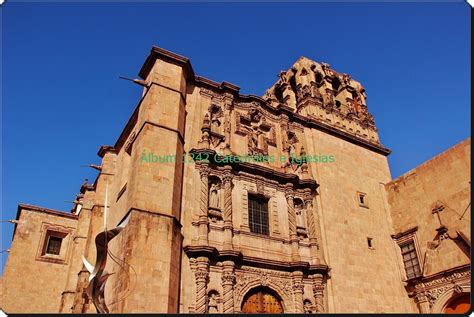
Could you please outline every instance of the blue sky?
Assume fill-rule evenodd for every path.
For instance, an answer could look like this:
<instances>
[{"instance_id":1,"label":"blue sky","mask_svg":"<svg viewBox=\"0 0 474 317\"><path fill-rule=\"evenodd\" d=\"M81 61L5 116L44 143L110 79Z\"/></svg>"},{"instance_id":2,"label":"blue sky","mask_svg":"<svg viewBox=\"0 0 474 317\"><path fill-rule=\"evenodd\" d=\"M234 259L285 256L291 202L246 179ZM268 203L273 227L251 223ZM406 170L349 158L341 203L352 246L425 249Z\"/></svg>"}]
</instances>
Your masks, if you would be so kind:
<instances>
[{"instance_id":1,"label":"blue sky","mask_svg":"<svg viewBox=\"0 0 474 317\"><path fill-rule=\"evenodd\" d=\"M216 81L228 81L240 86L242 93L260 95L275 81L280 70L287 69L301 54L320 62L327 62L336 70L350 74L367 89L369 111L374 114L382 143L394 151L389 157L392 176L396 177L470 136L470 61L469 6L464 3L301 3L225 4L211 3L143 4L123 3L82 4L48 3L37 4L8 2L1 8L2 20L2 211L1 220L14 219L19 202L68 211L74 198L84 178L95 180L96 171L80 166L100 162L97 151L101 144L114 144L137 103L141 92L140 87L118 79L118 75L135 78L152 45L157 45L190 58L196 73ZM10 246L13 225L2 223L2 251ZM6 258L6 253L2 253L2 263Z\"/></svg>"}]
</instances>

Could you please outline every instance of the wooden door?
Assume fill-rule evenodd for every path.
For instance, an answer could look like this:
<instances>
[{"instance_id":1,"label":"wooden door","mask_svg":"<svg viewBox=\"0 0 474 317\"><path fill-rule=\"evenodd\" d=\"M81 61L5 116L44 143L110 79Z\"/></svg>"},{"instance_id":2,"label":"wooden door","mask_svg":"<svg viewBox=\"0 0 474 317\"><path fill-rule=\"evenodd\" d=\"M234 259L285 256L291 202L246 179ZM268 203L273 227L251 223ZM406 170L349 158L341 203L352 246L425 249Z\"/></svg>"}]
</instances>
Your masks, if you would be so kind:
<instances>
[{"instance_id":1,"label":"wooden door","mask_svg":"<svg viewBox=\"0 0 474 317\"><path fill-rule=\"evenodd\" d=\"M274 295L269 292L265 290L258 290L249 294L244 302L242 306L242 313L283 313L283 309L281 303Z\"/></svg>"},{"instance_id":2,"label":"wooden door","mask_svg":"<svg viewBox=\"0 0 474 317\"><path fill-rule=\"evenodd\" d=\"M455 298L450 301L444 310L445 314L462 314L468 312L470 307L470 298L469 294L466 294Z\"/></svg>"}]
</instances>

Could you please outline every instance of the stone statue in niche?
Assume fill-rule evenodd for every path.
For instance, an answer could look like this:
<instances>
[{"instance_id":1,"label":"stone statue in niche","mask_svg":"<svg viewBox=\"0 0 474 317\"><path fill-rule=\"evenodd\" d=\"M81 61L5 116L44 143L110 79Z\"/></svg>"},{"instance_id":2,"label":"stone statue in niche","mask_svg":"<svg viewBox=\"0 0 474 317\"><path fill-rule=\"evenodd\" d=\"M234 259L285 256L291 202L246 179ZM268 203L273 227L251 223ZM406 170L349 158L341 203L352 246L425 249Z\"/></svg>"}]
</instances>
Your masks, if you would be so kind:
<instances>
[{"instance_id":1,"label":"stone statue in niche","mask_svg":"<svg viewBox=\"0 0 474 317\"><path fill-rule=\"evenodd\" d=\"M304 309L304 313L307 314L311 314L312 312L312 305L310 301L309 300L305 300L304 303L303 307Z\"/></svg>"},{"instance_id":2,"label":"stone statue in niche","mask_svg":"<svg viewBox=\"0 0 474 317\"><path fill-rule=\"evenodd\" d=\"M220 133L220 127L221 123L218 117L218 114L216 113L212 113L211 116L211 131L218 133Z\"/></svg>"},{"instance_id":3,"label":"stone statue in niche","mask_svg":"<svg viewBox=\"0 0 474 317\"><path fill-rule=\"evenodd\" d=\"M289 148L289 158L291 162L296 161L300 158L297 155L296 148L294 144L290 144L288 148Z\"/></svg>"},{"instance_id":4,"label":"stone statue in niche","mask_svg":"<svg viewBox=\"0 0 474 317\"><path fill-rule=\"evenodd\" d=\"M258 136L257 132L253 129L251 129L248 134L248 144L249 154L254 154L259 147L258 146Z\"/></svg>"},{"instance_id":5,"label":"stone statue in niche","mask_svg":"<svg viewBox=\"0 0 474 317\"><path fill-rule=\"evenodd\" d=\"M210 188L209 203L209 205L211 208L220 209L220 205L219 188L218 184L213 183Z\"/></svg>"},{"instance_id":6,"label":"stone statue in niche","mask_svg":"<svg viewBox=\"0 0 474 317\"><path fill-rule=\"evenodd\" d=\"M295 205L296 221L297 232L298 236L305 237L307 236L306 228L305 211L306 213L304 206L303 201L298 198L296 198L294 202Z\"/></svg>"},{"instance_id":7,"label":"stone statue in niche","mask_svg":"<svg viewBox=\"0 0 474 317\"><path fill-rule=\"evenodd\" d=\"M220 134L222 134L222 128L224 116L221 106L214 104L212 104L209 109L211 131Z\"/></svg>"},{"instance_id":8,"label":"stone statue in niche","mask_svg":"<svg viewBox=\"0 0 474 317\"><path fill-rule=\"evenodd\" d=\"M208 312L211 313L218 313L217 298L217 294L213 292L209 295L208 308Z\"/></svg>"},{"instance_id":9,"label":"stone statue in niche","mask_svg":"<svg viewBox=\"0 0 474 317\"><path fill-rule=\"evenodd\" d=\"M297 227L301 228L305 228L304 214L304 210L302 208L298 208L296 209L297 221Z\"/></svg>"}]
</instances>

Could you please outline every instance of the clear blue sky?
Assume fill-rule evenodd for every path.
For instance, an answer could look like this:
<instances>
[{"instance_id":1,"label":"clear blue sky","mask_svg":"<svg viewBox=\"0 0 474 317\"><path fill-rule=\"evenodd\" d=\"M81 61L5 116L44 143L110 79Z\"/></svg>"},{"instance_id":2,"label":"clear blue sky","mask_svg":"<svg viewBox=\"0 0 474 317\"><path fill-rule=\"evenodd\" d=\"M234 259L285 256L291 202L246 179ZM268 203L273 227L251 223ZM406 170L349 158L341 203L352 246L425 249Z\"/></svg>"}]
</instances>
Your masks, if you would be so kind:
<instances>
[{"instance_id":1,"label":"clear blue sky","mask_svg":"<svg viewBox=\"0 0 474 317\"><path fill-rule=\"evenodd\" d=\"M79 166L100 162L97 151L101 144L114 144L137 103L141 92L140 87L118 79L119 74L135 78L152 45L157 45L190 58L196 73L216 81L228 81L241 86L241 92L260 95L275 81L280 70L286 69L301 55L329 64L336 70L350 74L367 89L369 111L374 114L382 143L394 151L389 157L392 175L396 177L470 136L470 46L469 42L470 10L466 3L359 3L199 4L182 3L174 4L92 3L76 4L52 3L34 4L9 2L1 8L3 41L2 168L2 220L14 219L18 203L23 202L67 211L82 182L84 178L95 179L97 171ZM2 251L10 246L13 224L2 224Z\"/></svg>"}]
</instances>

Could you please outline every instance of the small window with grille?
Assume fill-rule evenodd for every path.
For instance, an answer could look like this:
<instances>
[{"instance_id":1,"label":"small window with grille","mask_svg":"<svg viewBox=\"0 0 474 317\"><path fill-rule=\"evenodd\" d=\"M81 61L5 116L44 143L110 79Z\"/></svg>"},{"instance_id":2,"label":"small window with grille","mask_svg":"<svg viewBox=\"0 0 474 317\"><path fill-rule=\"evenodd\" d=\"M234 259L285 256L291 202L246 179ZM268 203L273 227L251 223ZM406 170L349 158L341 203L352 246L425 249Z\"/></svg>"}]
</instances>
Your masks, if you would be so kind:
<instances>
[{"instance_id":1,"label":"small window with grille","mask_svg":"<svg viewBox=\"0 0 474 317\"><path fill-rule=\"evenodd\" d=\"M36 255L36 260L52 263L61 264L67 264L68 261L69 247L71 240L72 233L74 229L70 227L67 227L55 224L42 223L41 235L38 241L39 244Z\"/></svg>"},{"instance_id":2,"label":"small window with grille","mask_svg":"<svg viewBox=\"0 0 474 317\"><path fill-rule=\"evenodd\" d=\"M49 236L49 238L47 246L45 253L48 254L55 255L59 255L60 253L62 241L62 238L51 236Z\"/></svg>"},{"instance_id":3,"label":"small window with grille","mask_svg":"<svg viewBox=\"0 0 474 317\"><path fill-rule=\"evenodd\" d=\"M269 235L269 228L268 205L268 200L264 197L248 194L248 203L249 223L250 231L258 234Z\"/></svg>"},{"instance_id":4,"label":"small window with grille","mask_svg":"<svg viewBox=\"0 0 474 317\"><path fill-rule=\"evenodd\" d=\"M60 232L56 232L48 230L45 237L45 242L44 242L42 255L44 256L48 256L52 255L53 256L57 256L61 255L61 247L64 239L66 235L65 234Z\"/></svg>"},{"instance_id":5,"label":"small window with grille","mask_svg":"<svg viewBox=\"0 0 474 317\"><path fill-rule=\"evenodd\" d=\"M408 279L419 277L421 275L421 271L416 251L414 242L415 241L411 240L400 245L403 261L406 273Z\"/></svg>"}]
</instances>

